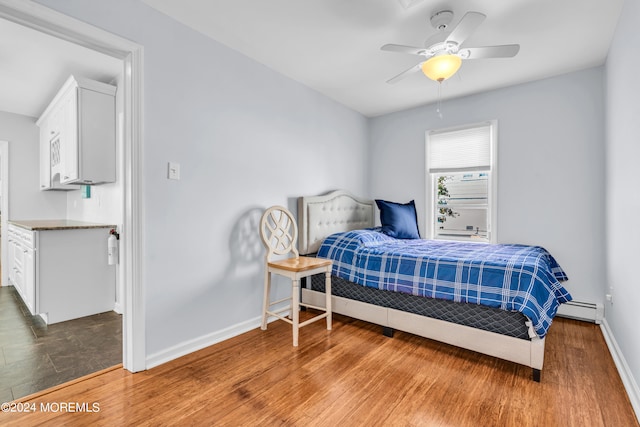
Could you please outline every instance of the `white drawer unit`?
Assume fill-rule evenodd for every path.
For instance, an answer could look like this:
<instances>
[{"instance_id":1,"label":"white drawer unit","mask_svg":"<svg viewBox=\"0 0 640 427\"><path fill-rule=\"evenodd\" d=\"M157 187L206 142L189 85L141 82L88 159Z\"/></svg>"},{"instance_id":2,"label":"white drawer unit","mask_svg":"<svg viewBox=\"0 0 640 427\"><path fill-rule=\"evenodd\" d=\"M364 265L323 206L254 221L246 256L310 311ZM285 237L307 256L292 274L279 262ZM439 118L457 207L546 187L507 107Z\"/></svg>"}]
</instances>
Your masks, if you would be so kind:
<instances>
[{"instance_id":1,"label":"white drawer unit","mask_svg":"<svg viewBox=\"0 0 640 427\"><path fill-rule=\"evenodd\" d=\"M115 266L108 264L107 253L107 242L112 226L108 225L91 224L63 220L59 221L34 221L10 222L8 226L8 243L9 281L16 289L32 315L40 315L48 324L55 323L113 310L115 303L115 289L116 283ZM47 226L33 226L44 222Z\"/></svg>"}]
</instances>

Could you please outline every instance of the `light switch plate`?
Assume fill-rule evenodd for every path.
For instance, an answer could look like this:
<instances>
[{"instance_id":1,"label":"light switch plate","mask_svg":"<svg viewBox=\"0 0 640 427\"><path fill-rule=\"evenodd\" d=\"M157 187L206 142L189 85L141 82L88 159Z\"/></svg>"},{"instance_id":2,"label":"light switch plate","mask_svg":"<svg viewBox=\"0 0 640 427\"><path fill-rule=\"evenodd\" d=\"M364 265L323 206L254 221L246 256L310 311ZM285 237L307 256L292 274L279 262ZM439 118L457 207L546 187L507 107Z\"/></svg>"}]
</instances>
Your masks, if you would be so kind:
<instances>
[{"instance_id":1,"label":"light switch plate","mask_svg":"<svg viewBox=\"0 0 640 427\"><path fill-rule=\"evenodd\" d=\"M169 162L168 165L168 179L179 180L180 178L180 164L175 162Z\"/></svg>"}]
</instances>

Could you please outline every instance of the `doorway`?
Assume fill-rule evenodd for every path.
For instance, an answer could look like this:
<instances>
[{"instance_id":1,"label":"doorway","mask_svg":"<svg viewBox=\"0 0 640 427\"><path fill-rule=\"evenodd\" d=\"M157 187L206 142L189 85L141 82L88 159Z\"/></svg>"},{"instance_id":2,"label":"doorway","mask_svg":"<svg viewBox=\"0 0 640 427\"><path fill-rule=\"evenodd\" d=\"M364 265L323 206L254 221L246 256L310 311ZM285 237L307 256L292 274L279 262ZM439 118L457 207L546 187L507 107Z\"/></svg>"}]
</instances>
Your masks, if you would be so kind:
<instances>
[{"instance_id":1,"label":"doorway","mask_svg":"<svg viewBox=\"0 0 640 427\"><path fill-rule=\"evenodd\" d=\"M26 27L85 47L121 60L123 64L123 79L122 86L124 109L122 131L124 146L122 160L124 165L123 226L120 243L120 267L122 271L122 301L123 365L125 369L134 372L144 370L146 366L145 355L144 312L141 263L142 255L142 171L142 90L143 76L142 63L143 51L142 47L120 37L34 3L17 2L9 0L0 0L0 18L22 25ZM4 235L2 245L6 247Z\"/></svg>"},{"instance_id":2,"label":"doorway","mask_svg":"<svg viewBox=\"0 0 640 427\"><path fill-rule=\"evenodd\" d=\"M88 230L42 231L33 234L15 225L26 219L37 220L59 219L95 223L116 224L122 229L123 171L122 161L118 161L116 182L93 188L93 198L81 198L80 191L41 191L37 179L49 175L49 168L42 169L42 133L34 118L41 114L67 71L77 77L95 77L91 70L98 69L103 82L122 87L123 60L112 58L1 18L0 34L12 40L12 47L2 46L6 67L3 73L4 82L23 87L19 91L0 90L0 132L7 141L0 146L0 174L2 185L2 223L0 230L6 246L0 266L5 276L3 286L0 290L0 401L11 401L122 363L122 316L112 310L121 305L117 299L109 305L109 287L116 296L118 266L106 266L106 237L109 229L101 230L100 236ZM64 289L63 282L75 275L78 289L95 289L74 301L75 292L51 305L53 294L48 294L49 309L35 311L40 296L41 309L45 307L43 293L52 286ZM99 275L72 274L80 258L92 263ZM114 141L117 153L122 153L123 137L119 133ZM55 313L67 320L49 324L45 319ZM116 93L114 105L118 111L123 111L122 96ZM40 243L55 236L56 244L46 247ZM67 67L70 60L75 64L92 61L88 66ZM42 76L30 68L42 62ZM92 248L92 258L83 258L83 253ZM15 102L17 95L32 102ZM64 248L57 243L75 241L72 248L68 242ZM104 266L102 260L102 239L104 239ZM40 87L34 80L49 82ZM46 80L49 73L60 78ZM34 286L39 286L40 292L34 293ZM65 220L54 223L64 226ZM78 310L73 307L93 307ZM84 249L75 250L79 243ZM53 262L54 253L60 254ZM84 238L75 238L80 232Z\"/></svg>"}]
</instances>

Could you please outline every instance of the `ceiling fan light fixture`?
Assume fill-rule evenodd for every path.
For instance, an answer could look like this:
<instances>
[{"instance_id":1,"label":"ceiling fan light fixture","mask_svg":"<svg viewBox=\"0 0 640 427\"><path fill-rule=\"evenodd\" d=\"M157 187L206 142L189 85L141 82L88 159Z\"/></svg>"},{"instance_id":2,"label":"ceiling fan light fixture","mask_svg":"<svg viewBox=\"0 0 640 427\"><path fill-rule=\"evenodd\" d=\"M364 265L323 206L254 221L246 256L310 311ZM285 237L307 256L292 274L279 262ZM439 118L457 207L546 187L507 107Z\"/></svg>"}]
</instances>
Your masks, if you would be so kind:
<instances>
[{"instance_id":1,"label":"ceiling fan light fixture","mask_svg":"<svg viewBox=\"0 0 640 427\"><path fill-rule=\"evenodd\" d=\"M462 60L459 56L451 54L441 54L433 57L424 62L421 67L424 74L429 78L435 81L441 82L449 78L455 74L461 66Z\"/></svg>"}]
</instances>

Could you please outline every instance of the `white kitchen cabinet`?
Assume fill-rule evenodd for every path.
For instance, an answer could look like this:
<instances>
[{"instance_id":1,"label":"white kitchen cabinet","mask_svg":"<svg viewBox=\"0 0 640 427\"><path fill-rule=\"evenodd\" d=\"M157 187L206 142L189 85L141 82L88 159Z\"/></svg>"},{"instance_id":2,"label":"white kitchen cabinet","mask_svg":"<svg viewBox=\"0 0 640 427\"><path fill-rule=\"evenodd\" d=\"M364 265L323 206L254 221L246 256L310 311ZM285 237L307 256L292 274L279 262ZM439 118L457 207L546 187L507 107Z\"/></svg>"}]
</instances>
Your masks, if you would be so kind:
<instances>
[{"instance_id":1,"label":"white kitchen cabinet","mask_svg":"<svg viewBox=\"0 0 640 427\"><path fill-rule=\"evenodd\" d=\"M63 190L67 191L72 190L79 189L80 185L66 185L60 183L60 174L54 179L52 179L51 158L51 145L52 141L55 137L60 135L60 124L61 124L59 112L55 111L51 116L41 118L38 122L40 129L40 190ZM58 137L58 144L61 142Z\"/></svg>"},{"instance_id":2,"label":"white kitchen cabinet","mask_svg":"<svg viewBox=\"0 0 640 427\"><path fill-rule=\"evenodd\" d=\"M8 251L9 273L9 279L16 289L29 310L34 314L35 302L35 268L33 247L33 232L16 227L15 225L9 224L8 231Z\"/></svg>"},{"instance_id":3,"label":"white kitchen cabinet","mask_svg":"<svg viewBox=\"0 0 640 427\"><path fill-rule=\"evenodd\" d=\"M58 221L11 221L8 228L10 238L9 255L10 280L33 315L40 315L46 323L51 324L113 310L115 305L115 289L116 285L115 266L107 263L107 241L112 225L95 224L65 220Z\"/></svg>"},{"instance_id":4,"label":"white kitchen cabinet","mask_svg":"<svg viewBox=\"0 0 640 427\"><path fill-rule=\"evenodd\" d=\"M71 76L57 94L37 122L40 127L41 169L41 189L73 189L73 187L65 187L60 184L100 184L116 181L116 149L115 86L87 79L78 78Z\"/></svg>"}]
</instances>

